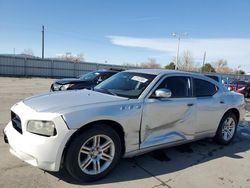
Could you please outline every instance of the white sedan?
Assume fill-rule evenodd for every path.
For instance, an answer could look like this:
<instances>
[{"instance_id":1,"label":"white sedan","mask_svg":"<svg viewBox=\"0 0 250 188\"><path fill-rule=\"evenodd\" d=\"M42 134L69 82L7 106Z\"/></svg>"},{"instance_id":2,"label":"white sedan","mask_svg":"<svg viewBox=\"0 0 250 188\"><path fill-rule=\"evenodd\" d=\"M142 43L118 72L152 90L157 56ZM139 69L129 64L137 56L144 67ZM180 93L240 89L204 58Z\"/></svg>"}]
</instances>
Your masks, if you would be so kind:
<instances>
[{"instance_id":1,"label":"white sedan","mask_svg":"<svg viewBox=\"0 0 250 188\"><path fill-rule=\"evenodd\" d=\"M19 158L32 165L50 171L59 171L63 165L73 177L81 180L90 181L96 180L105 176L113 169L121 157L130 157L154 150L177 145L212 136L219 144L229 144L235 136L238 123L244 116L244 99L243 95L228 91L222 84L200 74L153 69L124 71L113 76L101 83L92 90L85 90L69 91L41 94L24 100L14 105L11 109L11 120L4 130L5 140L10 146L10 152Z\"/></svg>"}]
</instances>

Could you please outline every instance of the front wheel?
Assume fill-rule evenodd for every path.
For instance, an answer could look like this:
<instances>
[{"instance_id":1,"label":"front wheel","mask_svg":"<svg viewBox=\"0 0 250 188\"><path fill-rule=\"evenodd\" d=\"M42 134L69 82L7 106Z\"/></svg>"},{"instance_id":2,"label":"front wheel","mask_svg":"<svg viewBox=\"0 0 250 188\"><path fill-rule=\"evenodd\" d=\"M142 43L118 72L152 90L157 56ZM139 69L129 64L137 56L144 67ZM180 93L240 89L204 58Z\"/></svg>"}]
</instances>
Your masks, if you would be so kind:
<instances>
[{"instance_id":1,"label":"front wheel","mask_svg":"<svg viewBox=\"0 0 250 188\"><path fill-rule=\"evenodd\" d=\"M234 138L236 134L237 130L237 126L238 122L236 117L234 113L228 112L230 113L225 114L222 119L216 133L215 140L217 142L220 144L222 144L226 145L230 143Z\"/></svg>"},{"instance_id":2,"label":"front wheel","mask_svg":"<svg viewBox=\"0 0 250 188\"><path fill-rule=\"evenodd\" d=\"M115 166L119 160L121 155L121 144L120 139L117 133L110 127L106 125L96 125L87 130L80 134L75 138L73 140L68 147L65 158L65 166L68 172L75 178L79 180L89 181L93 181L101 178L107 175Z\"/></svg>"}]
</instances>

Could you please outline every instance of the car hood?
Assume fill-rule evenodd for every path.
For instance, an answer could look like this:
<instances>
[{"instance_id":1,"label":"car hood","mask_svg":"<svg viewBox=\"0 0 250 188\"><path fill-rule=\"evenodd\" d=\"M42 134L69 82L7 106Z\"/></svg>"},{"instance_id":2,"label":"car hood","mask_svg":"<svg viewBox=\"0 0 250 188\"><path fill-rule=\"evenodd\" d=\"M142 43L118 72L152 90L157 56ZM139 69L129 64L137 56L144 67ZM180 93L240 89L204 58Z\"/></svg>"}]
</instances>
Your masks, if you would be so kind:
<instances>
[{"instance_id":1,"label":"car hood","mask_svg":"<svg viewBox=\"0 0 250 188\"><path fill-rule=\"evenodd\" d=\"M90 80L88 81L89 80L86 81L74 78L66 78L64 79L56 80L55 83L58 84L62 85L66 84L79 83L86 83L87 84L91 82Z\"/></svg>"},{"instance_id":2,"label":"car hood","mask_svg":"<svg viewBox=\"0 0 250 188\"><path fill-rule=\"evenodd\" d=\"M128 100L128 98L120 97L102 93L94 91L83 89L85 90L62 91L64 92L51 92L34 96L26 99L22 102L28 106L38 112L57 112L62 110L80 106L87 105L102 103L116 102L117 101Z\"/></svg>"}]
</instances>

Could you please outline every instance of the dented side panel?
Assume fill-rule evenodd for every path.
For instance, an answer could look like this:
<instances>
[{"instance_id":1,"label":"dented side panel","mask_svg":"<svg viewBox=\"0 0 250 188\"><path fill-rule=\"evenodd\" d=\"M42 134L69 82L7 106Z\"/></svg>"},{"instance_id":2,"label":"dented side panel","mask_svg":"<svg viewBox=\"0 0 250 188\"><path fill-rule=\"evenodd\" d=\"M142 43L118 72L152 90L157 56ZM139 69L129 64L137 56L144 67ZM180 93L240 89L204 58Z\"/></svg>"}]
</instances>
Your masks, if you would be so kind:
<instances>
[{"instance_id":1,"label":"dented side panel","mask_svg":"<svg viewBox=\"0 0 250 188\"><path fill-rule=\"evenodd\" d=\"M155 99L146 99L145 101L142 120L141 131L141 148L151 147L156 145L169 143L179 141L189 140L194 138L195 127L196 121L196 99L192 98L185 98L183 99L161 99L163 100Z\"/></svg>"}]
</instances>

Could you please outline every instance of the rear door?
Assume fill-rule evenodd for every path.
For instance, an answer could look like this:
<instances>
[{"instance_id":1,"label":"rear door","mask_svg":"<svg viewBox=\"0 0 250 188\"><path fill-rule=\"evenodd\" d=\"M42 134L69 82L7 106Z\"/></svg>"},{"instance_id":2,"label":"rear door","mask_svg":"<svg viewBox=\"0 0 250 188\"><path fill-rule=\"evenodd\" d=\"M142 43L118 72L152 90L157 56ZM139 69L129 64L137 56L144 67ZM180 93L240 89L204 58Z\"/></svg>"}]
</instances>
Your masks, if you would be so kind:
<instances>
[{"instance_id":1,"label":"rear door","mask_svg":"<svg viewBox=\"0 0 250 188\"><path fill-rule=\"evenodd\" d=\"M207 134L210 133L214 133L218 126L220 120L222 116L222 112L221 110L225 105L222 96L220 95L219 88L213 83L207 80L200 78L196 77L198 78L193 78L193 94L195 98L196 96L197 102L197 125L195 133L197 135Z\"/></svg>"},{"instance_id":2,"label":"rear door","mask_svg":"<svg viewBox=\"0 0 250 188\"><path fill-rule=\"evenodd\" d=\"M141 148L145 148L158 145L165 144L169 144L180 141L194 138L196 115L196 99L191 96L191 81L190 77L186 76L177 76L168 76L164 78L158 83L152 91L150 96L145 99L144 103L142 119L141 130ZM165 88L171 90L172 94L171 98L164 98L160 99L154 97L154 91L161 88Z\"/></svg>"}]
</instances>

